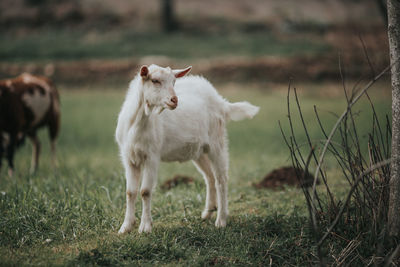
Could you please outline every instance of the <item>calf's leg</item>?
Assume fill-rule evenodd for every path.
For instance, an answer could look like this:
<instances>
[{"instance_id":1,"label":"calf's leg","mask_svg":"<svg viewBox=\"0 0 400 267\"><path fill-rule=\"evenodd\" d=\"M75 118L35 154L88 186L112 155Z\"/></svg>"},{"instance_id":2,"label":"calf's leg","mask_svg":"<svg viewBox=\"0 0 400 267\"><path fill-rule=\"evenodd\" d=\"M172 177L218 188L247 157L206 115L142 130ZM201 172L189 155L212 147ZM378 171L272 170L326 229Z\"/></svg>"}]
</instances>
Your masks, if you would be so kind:
<instances>
[{"instance_id":1,"label":"calf's leg","mask_svg":"<svg viewBox=\"0 0 400 267\"><path fill-rule=\"evenodd\" d=\"M1 173L2 164L3 152L2 141L0 137L0 171Z\"/></svg>"},{"instance_id":2,"label":"calf's leg","mask_svg":"<svg viewBox=\"0 0 400 267\"><path fill-rule=\"evenodd\" d=\"M8 170L8 174L11 178L13 176L14 168L14 161L13 163L14 154L16 146L16 139L14 135L10 136L9 144L7 146L7 159L9 168Z\"/></svg>"},{"instance_id":3,"label":"calf's leg","mask_svg":"<svg viewBox=\"0 0 400 267\"><path fill-rule=\"evenodd\" d=\"M40 142L36 134L29 136L30 139L32 143L32 152L31 167L30 172L31 174L35 173L38 167L39 162L40 148Z\"/></svg>"},{"instance_id":4,"label":"calf's leg","mask_svg":"<svg viewBox=\"0 0 400 267\"><path fill-rule=\"evenodd\" d=\"M52 114L49 121L48 128L50 140L51 147L51 151L52 163L53 168L57 167L58 165L56 154L56 139L58 135L60 127L60 116L59 112L53 110Z\"/></svg>"}]
</instances>

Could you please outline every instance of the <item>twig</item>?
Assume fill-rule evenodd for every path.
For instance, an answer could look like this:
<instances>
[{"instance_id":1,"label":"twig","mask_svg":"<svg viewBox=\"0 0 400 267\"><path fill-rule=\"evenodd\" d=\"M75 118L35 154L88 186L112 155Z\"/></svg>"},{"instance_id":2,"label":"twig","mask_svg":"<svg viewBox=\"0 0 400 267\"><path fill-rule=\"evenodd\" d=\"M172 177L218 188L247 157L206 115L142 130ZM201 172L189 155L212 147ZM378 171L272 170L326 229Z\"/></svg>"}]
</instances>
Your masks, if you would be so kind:
<instances>
[{"instance_id":1,"label":"twig","mask_svg":"<svg viewBox=\"0 0 400 267\"><path fill-rule=\"evenodd\" d=\"M290 126L291 132L291 136L292 134L294 144L298 147L298 145L295 138L292 121L291 119L290 104L290 96L291 80L292 82L291 78L288 85L287 102L288 118ZM303 158L300 153L300 159L304 165L305 163Z\"/></svg>"},{"instance_id":2,"label":"twig","mask_svg":"<svg viewBox=\"0 0 400 267\"><path fill-rule=\"evenodd\" d=\"M346 109L339 118L330 133L328 137L328 139L324 146L319 159L319 163L318 164L315 172L312 191L315 192L318 175L324 160L325 154L333 136L344 117L346 116L349 110L359 99L375 82L379 79L390 69L392 65L391 65L387 67L383 70L383 71L372 79L355 98L349 103L347 108ZM312 194L312 201L314 201L314 194Z\"/></svg>"},{"instance_id":3,"label":"twig","mask_svg":"<svg viewBox=\"0 0 400 267\"><path fill-rule=\"evenodd\" d=\"M308 141L308 143L311 149L311 153L313 157L317 165L318 163L318 161L313 148L310 136L309 135L307 129L302 112L299 100L297 95L297 91L295 87L294 90L295 98L299 113L304 130ZM321 169L321 177L325 185L332 204L335 206L335 205L332 194L327 184L326 178L324 176ZM313 191L313 195L317 193Z\"/></svg>"},{"instance_id":4,"label":"twig","mask_svg":"<svg viewBox=\"0 0 400 267\"><path fill-rule=\"evenodd\" d=\"M359 38L363 47L364 55L365 53L366 58L371 70L372 77L375 76L375 71L369 57L368 52L366 48L365 44L360 34L359 33Z\"/></svg>"},{"instance_id":5,"label":"twig","mask_svg":"<svg viewBox=\"0 0 400 267\"><path fill-rule=\"evenodd\" d=\"M321 246L330 233L339 221L350 200L352 195L358 184L362 179L363 177L378 168L380 168L384 166L389 164L391 161L390 159L387 159L372 166L368 169L361 173L356 179L348 194L344 203L336 217L334 221L320 240L317 244L317 248Z\"/></svg>"},{"instance_id":6,"label":"twig","mask_svg":"<svg viewBox=\"0 0 400 267\"><path fill-rule=\"evenodd\" d=\"M345 149L342 145L333 141L331 141L332 152L334 155L338 163L342 170L342 171L346 177L346 178L349 182L349 179L345 169L347 167L342 165L345 164L344 158L342 157L333 144L335 144L340 147L340 148ZM316 106L314 104L314 112L316 116L317 120L318 123L322 132L326 139L328 138L319 116ZM325 141L324 139L323 141Z\"/></svg>"},{"instance_id":7,"label":"twig","mask_svg":"<svg viewBox=\"0 0 400 267\"><path fill-rule=\"evenodd\" d=\"M312 223L313 229L316 234L318 234L318 226L315 213L315 207L314 202L312 206L309 198L306 198L307 204L308 209L310 214L310 218L312 219ZM303 178L303 182L305 179L305 177L308 171L308 167L310 163L311 159L311 157L314 153L314 147L312 147L307 158L306 164L304 169ZM302 186L303 191L307 191L308 193L308 190ZM318 254L320 254L319 251Z\"/></svg>"},{"instance_id":8,"label":"twig","mask_svg":"<svg viewBox=\"0 0 400 267\"><path fill-rule=\"evenodd\" d=\"M389 257L386 262L384 266L386 267L390 266L393 261L397 256L398 252L399 254L400 249L400 245L398 245L391 255Z\"/></svg>"},{"instance_id":9,"label":"twig","mask_svg":"<svg viewBox=\"0 0 400 267\"><path fill-rule=\"evenodd\" d=\"M373 117L374 117L377 124L377 128L379 132L381 138L380 142L381 141L383 148L383 150L386 156L386 148L384 144L383 135L381 129L381 128L376 111L371 99L370 98L368 93L366 93L366 96L371 106L371 108L373 112ZM379 139L378 140L379 142Z\"/></svg>"}]
</instances>

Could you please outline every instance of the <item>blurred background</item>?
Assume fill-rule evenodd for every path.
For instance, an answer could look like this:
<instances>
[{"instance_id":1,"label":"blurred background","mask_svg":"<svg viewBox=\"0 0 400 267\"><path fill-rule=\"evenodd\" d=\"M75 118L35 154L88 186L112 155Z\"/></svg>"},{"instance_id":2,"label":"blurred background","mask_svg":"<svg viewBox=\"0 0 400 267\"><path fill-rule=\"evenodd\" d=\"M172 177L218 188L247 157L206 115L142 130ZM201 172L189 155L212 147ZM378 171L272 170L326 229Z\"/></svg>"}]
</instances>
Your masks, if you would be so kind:
<instances>
[{"instance_id":1,"label":"blurred background","mask_svg":"<svg viewBox=\"0 0 400 267\"><path fill-rule=\"evenodd\" d=\"M356 79L363 75L368 75L380 70L389 63L384 0L304 0L300 1L280 0L147 0L1 0L0 5L0 78L15 76L24 71L50 76L58 82L75 84L99 82L115 84L119 82L126 84L133 76L139 65L153 63L175 67L193 66L193 73L203 74L214 82L253 82L264 87L269 83L286 83L291 77L298 81L312 82L339 79L339 57L347 78ZM367 62L366 51L373 68Z\"/></svg>"},{"instance_id":2,"label":"blurred background","mask_svg":"<svg viewBox=\"0 0 400 267\"><path fill-rule=\"evenodd\" d=\"M59 89L61 101L61 131L57 143L58 168L52 169L47 131L41 131L39 136L43 146L38 173L29 176L31 145L22 146L15 157L16 171L13 177L8 177L4 159L0 175L0 261L1 265L68 265L165 265L172 266L245 265L304 266L316 265L314 240L307 227L305 199L299 188L284 185L288 176L284 170L292 164L289 150L282 136L278 121L287 137L294 134L301 150L308 154L309 142L303 128L303 120L318 155L326 137L320 126L329 132L347 105L344 91L353 92L365 86L369 80L390 63L384 0L19 0L0 0L0 80L27 72L50 77ZM161 164L158 176L158 187L177 175L193 177L193 183L179 185L169 191L158 188L152 199L155 232L151 235L115 237L123 219L125 203L125 178L114 136L118 116L129 82L141 65L151 63L178 68L193 66L192 73L203 75L215 85L221 95L232 102L245 100L260 107L260 112L253 119L228 124L230 158L229 181L230 223L224 232L214 228L213 220L199 223L200 213L205 201L205 185L192 163ZM353 158L345 151L355 178L361 171L357 162L373 163L370 146L388 147L390 137L391 95L390 76L386 73L352 109L352 119L344 120L355 129L340 126L334 138L337 149L345 154L341 141L351 146ZM371 240L384 240L378 226L349 214L323 250L330 255L327 264L362 266L380 262L385 249ZM322 218L328 221L341 205L352 181L340 171L342 167L332 155L325 158L323 166L338 206L329 206ZM286 190L265 190L253 186L273 176ZM293 90L288 97L288 83L292 79L291 86L297 88L302 114L300 118ZM380 219L369 203L348 210L366 211ZM360 149L367 160L359 160L354 140L360 141ZM376 191L374 202L381 204L382 191ZM138 200L136 218L140 218L141 204ZM371 144L371 135L383 137ZM310 170L316 169L315 162L311 159ZM283 173L282 178L268 174ZM374 183L374 189L384 187ZM292 114L288 122L288 108Z\"/></svg>"}]
</instances>

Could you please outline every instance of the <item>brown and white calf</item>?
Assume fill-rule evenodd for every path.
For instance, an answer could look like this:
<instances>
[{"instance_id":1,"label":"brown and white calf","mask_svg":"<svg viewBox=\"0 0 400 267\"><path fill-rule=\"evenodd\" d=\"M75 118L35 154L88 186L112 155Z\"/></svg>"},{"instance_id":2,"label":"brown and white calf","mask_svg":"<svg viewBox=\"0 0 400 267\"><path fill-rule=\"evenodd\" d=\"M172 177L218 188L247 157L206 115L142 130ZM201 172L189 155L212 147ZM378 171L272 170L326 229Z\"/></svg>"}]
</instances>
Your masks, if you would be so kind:
<instances>
[{"instance_id":1,"label":"brown and white calf","mask_svg":"<svg viewBox=\"0 0 400 267\"><path fill-rule=\"evenodd\" d=\"M38 166L40 149L40 143L36 133L39 128L47 126L51 142L52 159L55 164L55 140L59 133L60 121L60 105L58 92L53 84L48 78L35 76L25 73L13 79L1 80L0 83L0 170L1 168L1 160L4 154L7 158L9 166L9 175L12 175L14 167L13 159L15 151L18 145L22 144L27 135L32 142L33 146L32 157L31 172L35 172Z\"/></svg>"}]
</instances>

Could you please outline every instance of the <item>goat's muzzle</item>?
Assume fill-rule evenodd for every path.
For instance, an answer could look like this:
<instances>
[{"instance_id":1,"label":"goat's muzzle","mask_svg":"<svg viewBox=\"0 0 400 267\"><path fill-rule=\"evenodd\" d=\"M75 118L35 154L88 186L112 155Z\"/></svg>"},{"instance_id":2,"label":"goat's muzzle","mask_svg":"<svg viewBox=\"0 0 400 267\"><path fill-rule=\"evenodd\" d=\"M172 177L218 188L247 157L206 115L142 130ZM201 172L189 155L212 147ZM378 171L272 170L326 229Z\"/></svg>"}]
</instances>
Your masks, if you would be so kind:
<instances>
[{"instance_id":1,"label":"goat's muzzle","mask_svg":"<svg viewBox=\"0 0 400 267\"><path fill-rule=\"evenodd\" d=\"M177 96L173 96L168 103L165 104L170 108L168 109L171 109L172 110L176 108L178 104L178 100Z\"/></svg>"}]
</instances>

